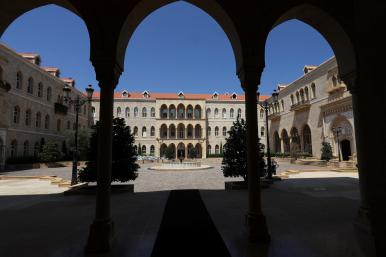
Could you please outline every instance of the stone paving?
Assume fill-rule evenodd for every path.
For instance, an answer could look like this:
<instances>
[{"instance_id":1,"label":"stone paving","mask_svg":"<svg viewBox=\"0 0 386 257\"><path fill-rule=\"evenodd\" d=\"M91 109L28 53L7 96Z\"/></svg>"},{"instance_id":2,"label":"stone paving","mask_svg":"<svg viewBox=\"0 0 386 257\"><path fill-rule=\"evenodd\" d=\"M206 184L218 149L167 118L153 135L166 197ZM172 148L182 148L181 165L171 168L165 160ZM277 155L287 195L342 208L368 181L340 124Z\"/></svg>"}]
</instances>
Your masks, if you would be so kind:
<instances>
[{"instance_id":1,"label":"stone paving","mask_svg":"<svg viewBox=\"0 0 386 257\"><path fill-rule=\"evenodd\" d=\"M269 188L262 190L262 204L272 238L269 248L259 248L255 245L248 244L244 220L248 205L247 191L224 191L224 181L233 179L224 179L218 162L213 161L213 169L198 171L153 171L146 169L152 164L144 164L139 172L139 178L134 182L136 194L112 194L112 216L115 223L116 237L112 250L109 254L100 256L119 256L142 257L150 256L162 216L163 211L170 189L198 188L212 218L233 257L259 256L280 257L364 257L356 241L353 223L360 203L359 196L357 173L342 173L325 171L291 174L288 179L276 182ZM88 230L95 212L95 197L91 195L65 196L61 193L64 189L45 181L35 180L0 180L0 225L0 250L1 256L14 257L12 256L76 257L85 256L83 248L87 240ZM12 172L7 174L17 175L71 175L71 168L58 168ZM290 169L312 169L313 167L282 163L277 173Z\"/></svg>"}]
</instances>

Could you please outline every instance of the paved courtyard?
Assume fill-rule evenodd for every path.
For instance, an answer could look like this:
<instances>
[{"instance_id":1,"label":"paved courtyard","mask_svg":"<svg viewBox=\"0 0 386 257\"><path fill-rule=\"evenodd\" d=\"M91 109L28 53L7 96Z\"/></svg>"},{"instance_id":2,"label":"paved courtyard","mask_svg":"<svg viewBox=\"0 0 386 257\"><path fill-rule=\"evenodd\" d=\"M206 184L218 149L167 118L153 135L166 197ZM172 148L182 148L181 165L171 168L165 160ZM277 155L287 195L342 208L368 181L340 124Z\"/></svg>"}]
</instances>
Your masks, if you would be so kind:
<instances>
[{"instance_id":1,"label":"paved courtyard","mask_svg":"<svg viewBox=\"0 0 386 257\"><path fill-rule=\"evenodd\" d=\"M213 163L214 168L202 171L151 171L147 169L149 164L143 165L135 183L135 194L112 194L112 214L115 225L116 238L112 252L106 255L97 256L116 256L145 257L150 256L162 217L164 207L171 189L198 188L212 218L233 257L259 256L284 257L333 257L340 256L363 257L356 240L353 224L359 205L358 179L356 173L341 173L325 171L292 174L289 179L276 182L269 189L262 189L262 202L272 240L269 248L249 244L246 238L246 232L244 224L244 216L247 210L247 191L224 191L224 180L218 163ZM0 225L0 255L10 257L16 256L69 257L85 256L83 248L87 239L89 226L93 219L95 208L95 197L91 195L65 196L61 193L64 189L45 181L33 180L14 180L0 180ZM12 172L13 175L56 175L64 177L71 173L69 168L58 168ZM280 172L290 169L300 169L296 165L280 164ZM309 166L300 166L304 169L313 169Z\"/></svg>"}]
</instances>

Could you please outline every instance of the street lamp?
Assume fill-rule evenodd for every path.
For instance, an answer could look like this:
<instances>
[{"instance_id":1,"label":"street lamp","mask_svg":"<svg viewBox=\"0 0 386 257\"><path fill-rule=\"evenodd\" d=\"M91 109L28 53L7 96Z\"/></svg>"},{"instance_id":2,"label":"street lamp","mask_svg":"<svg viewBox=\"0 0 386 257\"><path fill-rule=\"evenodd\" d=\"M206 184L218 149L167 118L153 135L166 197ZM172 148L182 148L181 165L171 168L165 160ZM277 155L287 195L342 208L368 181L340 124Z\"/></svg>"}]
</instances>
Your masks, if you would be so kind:
<instances>
[{"instance_id":1,"label":"street lamp","mask_svg":"<svg viewBox=\"0 0 386 257\"><path fill-rule=\"evenodd\" d=\"M269 136L268 117L269 104L267 100L265 100L261 106L265 111L265 119L266 135L267 153L267 178L270 180L272 180L272 166L270 149ZM274 90L274 91L272 94L273 103L275 103L278 101L278 97L279 93ZM258 95L259 97L259 92Z\"/></svg>"},{"instance_id":2,"label":"street lamp","mask_svg":"<svg viewBox=\"0 0 386 257\"><path fill-rule=\"evenodd\" d=\"M87 97L87 99L80 99L80 98L79 94L75 99L71 99L70 95L71 89L67 84L63 89L65 103L73 104L75 108L76 113L75 128L75 149L73 152L73 159L72 172L71 185L74 185L78 183L77 180L77 176L78 154L78 119L80 107L86 103L92 102L91 101L94 90L90 84L86 89Z\"/></svg>"},{"instance_id":3,"label":"street lamp","mask_svg":"<svg viewBox=\"0 0 386 257\"><path fill-rule=\"evenodd\" d=\"M340 127L336 127L332 128L332 131L335 133L337 141L338 149L338 154L339 162L341 162L340 146L339 138L339 134L341 134L342 130L342 128Z\"/></svg>"}]
</instances>

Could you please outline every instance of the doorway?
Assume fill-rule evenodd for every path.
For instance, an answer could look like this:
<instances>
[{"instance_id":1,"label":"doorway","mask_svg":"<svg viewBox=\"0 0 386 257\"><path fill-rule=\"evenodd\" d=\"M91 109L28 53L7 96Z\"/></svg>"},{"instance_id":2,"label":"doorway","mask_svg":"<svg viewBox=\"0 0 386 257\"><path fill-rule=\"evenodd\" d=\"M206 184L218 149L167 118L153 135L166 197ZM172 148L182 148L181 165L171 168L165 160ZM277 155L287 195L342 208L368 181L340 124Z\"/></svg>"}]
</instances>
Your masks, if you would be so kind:
<instances>
[{"instance_id":1,"label":"doorway","mask_svg":"<svg viewBox=\"0 0 386 257\"><path fill-rule=\"evenodd\" d=\"M341 143L341 147L342 157L343 161L348 161L350 156L351 156L351 145L350 141L346 139L347 140L342 140Z\"/></svg>"}]
</instances>

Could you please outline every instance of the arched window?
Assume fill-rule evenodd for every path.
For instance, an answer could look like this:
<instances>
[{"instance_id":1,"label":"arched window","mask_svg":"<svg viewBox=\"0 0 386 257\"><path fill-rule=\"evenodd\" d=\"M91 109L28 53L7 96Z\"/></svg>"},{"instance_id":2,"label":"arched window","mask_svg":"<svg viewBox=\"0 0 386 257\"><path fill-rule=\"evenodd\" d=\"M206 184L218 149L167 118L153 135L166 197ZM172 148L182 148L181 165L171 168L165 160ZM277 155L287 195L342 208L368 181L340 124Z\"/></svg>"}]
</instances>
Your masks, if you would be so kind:
<instances>
[{"instance_id":1,"label":"arched window","mask_svg":"<svg viewBox=\"0 0 386 257\"><path fill-rule=\"evenodd\" d=\"M38 97L43 97L43 84L40 82L38 85L38 92L37 93Z\"/></svg>"},{"instance_id":2,"label":"arched window","mask_svg":"<svg viewBox=\"0 0 386 257\"><path fill-rule=\"evenodd\" d=\"M193 127L190 123L187 127L187 137L189 138L193 138Z\"/></svg>"},{"instance_id":3,"label":"arched window","mask_svg":"<svg viewBox=\"0 0 386 257\"><path fill-rule=\"evenodd\" d=\"M234 118L234 110L232 107L230 110L230 118Z\"/></svg>"},{"instance_id":4,"label":"arched window","mask_svg":"<svg viewBox=\"0 0 386 257\"><path fill-rule=\"evenodd\" d=\"M309 91L307 85L304 90L305 96L305 100L308 101L309 101Z\"/></svg>"},{"instance_id":5,"label":"arched window","mask_svg":"<svg viewBox=\"0 0 386 257\"><path fill-rule=\"evenodd\" d=\"M219 145L216 145L215 148L215 154L219 154L220 152L220 150Z\"/></svg>"},{"instance_id":6,"label":"arched window","mask_svg":"<svg viewBox=\"0 0 386 257\"><path fill-rule=\"evenodd\" d=\"M219 111L216 107L214 113L215 118L218 118L219 112Z\"/></svg>"},{"instance_id":7,"label":"arched window","mask_svg":"<svg viewBox=\"0 0 386 257\"><path fill-rule=\"evenodd\" d=\"M29 109L27 109L25 115L25 124L26 126L30 126L31 124L31 110Z\"/></svg>"},{"instance_id":8,"label":"arched window","mask_svg":"<svg viewBox=\"0 0 386 257\"><path fill-rule=\"evenodd\" d=\"M303 152L305 152L311 154L312 154L312 144L311 131L309 126L307 125L305 125L303 129Z\"/></svg>"},{"instance_id":9,"label":"arched window","mask_svg":"<svg viewBox=\"0 0 386 257\"><path fill-rule=\"evenodd\" d=\"M263 125L260 130L261 136L262 137L266 136L265 135L265 128Z\"/></svg>"},{"instance_id":10,"label":"arched window","mask_svg":"<svg viewBox=\"0 0 386 257\"><path fill-rule=\"evenodd\" d=\"M165 119L168 118L168 110L166 105L165 104L161 106L160 110L160 114L161 118ZM172 117L170 118L174 118L176 117Z\"/></svg>"},{"instance_id":11,"label":"arched window","mask_svg":"<svg viewBox=\"0 0 386 257\"><path fill-rule=\"evenodd\" d=\"M41 126L41 114L42 113L38 112L36 114L36 121L35 122L36 128L40 128Z\"/></svg>"},{"instance_id":12,"label":"arched window","mask_svg":"<svg viewBox=\"0 0 386 257\"><path fill-rule=\"evenodd\" d=\"M242 116L242 111L239 107L237 115L240 119Z\"/></svg>"},{"instance_id":13,"label":"arched window","mask_svg":"<svg viewBox=\"0 0 386 257\"><path fill-rule=\"evenodd\" d=\"M151 128L151 135L150 136L154 137L155 135L155 128L153 125Z\"/></svg>"},{"instance_id":14,"label":"arched window","mask_svg":"<svg viewBox=\"0 0 386 257\"><path fill-rule=\"evenodd\" d=\"M44 127L45 129L49 129L50 119L50 118L48 114L45 116Z\"/></svg>"},{"instance_id":15,"label":"arched window","mask_svg":"<svg viewBox=\"0 0 386 257\"><path fill-rule=\"evenodd\" d=\"M34 81L33 80L31 76L28 80L27 93L32 94L33 94Z\"/></svg>"},{"instance_id":16,"label":"arched window","mask_svg":"<svg viewBox=\"0 0 386 257\"><path fill-rule=\"evenodd\" d=\"M208 145L207 148L207 153L210 154L212 153L211 145Z\"/></svg>"},{"instance_id":17,"label":"arched window","mask_svg":"<svg viewBox=\"0 0 386 257\"><path fill-rule=\"evenodd\" d=\"M189 105L187 107L187 118L189 119L193 119L193 106Z\"/></svg>"},{"instance_id":18,"label":"arched window","mask_svg":"<svg viewBox=\"0 0 386 257\"><path fill-rule=\"evenodd\" d=\"M291 97L291 105L294 105L294 97L291 93L290 99Z\"/></svg>"},{"instance_id":19,"label":"arched window","mask_svg":"<svg viewBox=\"0 0 386 257\"><path fill-rule=\"evenodd\" d=\"M312 99L316 98L316 87L314 83L312 83L311 86L311 93Z\"/></svg>"},{"instance_id":20,"label":"arched window","mask_svg":"<svg viewBox=\"0 0 386 257\"><path fill-rule=\"evenodd\" d=\"M260 109L260 119L263 119L264 117L264 110L262 109Z\"/></svg>"},{"instance_id":21,"label":"arched window","mask_svg":"<svg viewBox=\"0 0 386 257\"><path fill-rule=\"evenodd\" d=\"M15 106L14 108L13 117L13 122L16 124L18 124L20 120L20 108L19 106Z\"/></svg>"},{"instance_id":22,"label":"arched window","mask_svg":"<svg viewBox=\"0 0 386 257\"><path fill-rule=\"evenodd\" d=\"M207 135L208 137L211 136L211 127L208 127L207 130Z\"/></svg>"},{"instance_id":23,"label":"arched window","mask_svg":"<svg viewBox=\"0 0 386 257\"><path fill-rule=\"evenodd\" d=\"M116 113L117 117L120 117L121 115L121 108L119 107L117 107Z\"/></svg>"},{"instance_id":24,"label":"arched window","mask_svg":"<svg viewBox=\"0 0 386 257\"><path fill-rule=\"evenodd\" d=\"M223 136L225 137L227 133L227 131L226 127L223 127L222 132Z\"/></svg>"},{"instance_id":25,"label":"arched window","mask_svg":"<svg viewBox=\"0 0 386 257\"><path fill-rule=\"evenodd\" d=\"M200 125L198 123L195 127L195 138L201 138L202 129Z\"/></svg>"},{"instance_id":26,"label":"arched window","mask_svg":"<svg viewBox=\"0 0 386 257\"><path fill-rule=\"evenodd\" d=\"M155 147L156 146L152 145L150 147L150 155L153 156L155 155Z\"/></svg>"},{"instance_id":27,"label":"arched window","mask_svg":"<svg viewBox=\"0 0 386 257\"><path fill-rule=\"evenodd\" d=\"M297 91L295 95L296 95L296 104L299 104L300 102L300 95L298 91Z\"/></svg>"},{"instance_id":28,"label":"arched window","mask_svg":"<svg viewBox=\"0 0 386 257\"><path fill-rule=\"evenodd\" d=\"M155 109L153 106L151 109L151 117L155 117Z\"/></svg>"},{"instance_id":29,"label":"arched window","mask_svg":"<svg viewBox=\"0 0 386 257\"><path fill-rule=\"evenodd\" d=\"M177 129L178 137L178 138L183 139L185 136L185 128L183 124L179 124Z\"/></svg>"},{"instance_id":30,"label":"arched window","mask_svg":"<svg viewBox=\"0 0 386 257\"><path fill-rule=\"evenodd\" d=\"M138 117L138 109L136 106L134 109L134 117Z\"/></svg>"},{"instance_id":31,"label":"arched window","mask_svg":"<svg viewBox=\"0 0 386 257\"><path fill-rule=\"evenodd\" d=\"M57 119L57 131L60 132L61 130L61 120L59 119Z\"/></svg>"},{"instance_id":32,"label":"arched window","mask_svg":"<svg viewBox=\"0 0 386 257\"><path fill-rule=\"evenodd\" d=\"M219 129L216 125L215 130L215 136L218 136L219 134Z\"/></svg>"},{"instance_id":33,"label":"arched window","mask_svg":"<svg viewBox=\"0 0 386 257\"><path fill-rule=\"evenodd\" d=\"M135 126L133 132L134 136L137 137L138 135L138 128L139 127Z\"/></svg>"},{"instance_id":34,"label":"arched window","mask_svg":"<svg viewBox=\"0 0 386 257\"><path fill-rule=\"evenodd\" d=\"M130 108L128 107L126 107L125 112L125 116L126 118L130 117Z\"/></svg>"},{"instance_id":35,"label":"arched window","mask_svg":"<svg viewBox=\"0 0 386 257\"><path fill-rule=\"evenodd\" d=\"M146 137L147 135L147 131L146 127L143 127L142 130L142 137Z\"/></svg>"},{"instance_id":36,"label":"arched window","mask_svg":"<svg viewBox=\"0 0 386 257\"><path fill-rule=\"evenodd\" d=\"M51 101L52 95L52 90L49 86L47 89L47 92L46 97L47 101Z\"/></svg>"},{"instance_id":37,"label":"arched window","mask_svg":"<svg viewBox=\"0 0 386 257\"><path fill-rule=\"evenodd\" d=\"M195 119L201 119L201 107L198 105L196 105L194 110L195 114L194 113Z\"/></svg>"},{"instance_id":38,"label":"arched window","mask_svg":"<svg viewBox=\"0 0 386 257\"><path fill-rule=\"evenodd\" d=\"M144 107L142 109L142 117L147 117L147 109L148 108Z\"/></svg>"},{"instance_id":39,"label":"arched window","mask_svg":"<svg viewBox=\"0 0 386 257\"><path fill-rule=\"evenodd\" d=\"M226 110L224 107L222 110L222 118L225 119L226 117Z\"/></svg>"},{"instance_id":40,"label":"arched window","mask_svg":"<svg viewBox=\"0 0 386 257\"><path fill-rule=\"evenodd\" d=\"M30 141L26 140L23 145L23 156L25 157L29 156L29 142Z\"/></svg>"},{"instance_id":41,"label":"arched window","mask_svg":"<svg viewBox=\"0 0 386 257\"><path fill-rule=\"evenodd\" d=\"M17 71L16 82L16 88L18 89L22 89L23 77L22 73L19 71L18 73Z\"/></svg>"},{"instance_id":42,"label":"arched window","mask_svg":"<svg viewBox=\"0 0 386 257\"><path fill-rule=\"evenodd\" d=\"M142 149L142 155L146 155L146 147L147 146L143 145L141 151Z\"/></svg>"},{"instance_id":43,"label":"arched window","mask_svg":"<svg viewBox=\"0 0 386 257\"><path fill-rule=\"evenodd\" d=\"M11 143L11 149L10 156L11 158L15 158L17 155L18 150L17 147L18 145L17 140L13 140Z\"/></svg>"},{"instance_id":44,"label":"arched window","mask_svg":"<svg viewBox=\"0 0 386 257\"><path fill-rule=\"evenodd\" d=\"M211 110L209 107L206 112L207 119L208 118L211 116Z\"/></svg>"}]
</instances>

